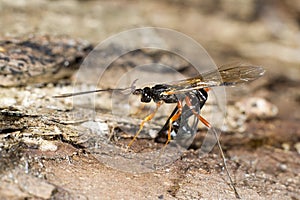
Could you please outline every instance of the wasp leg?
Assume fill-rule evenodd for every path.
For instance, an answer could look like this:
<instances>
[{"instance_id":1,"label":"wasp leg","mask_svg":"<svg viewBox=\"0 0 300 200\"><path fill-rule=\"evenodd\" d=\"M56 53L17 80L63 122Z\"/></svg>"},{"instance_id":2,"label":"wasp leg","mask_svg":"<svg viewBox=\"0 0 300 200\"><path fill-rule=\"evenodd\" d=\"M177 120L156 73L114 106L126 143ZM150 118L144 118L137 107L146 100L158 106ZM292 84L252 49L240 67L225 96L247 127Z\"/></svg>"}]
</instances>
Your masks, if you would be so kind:
<instances>
[{"instance_id":1,"label":"wasp leg","mask_svg":"<svg viewBox=\"0 0 300 200\"><path fill-rule=\"evenodd\" d=\"M159 108L162 104L164 102L158 102L156 105L156 107L154 111L149 115L143 119L144 120L140 123L140 127L138 131L130 142L127 146L127 151L136 139L142 130L144 125L146 122L151 120L155 115Z\"/></svg>"},{"instance_id":2,"label":"wasp leg","mask_svg":"<svg viewBox=\"0 0 300 200\"><path fill-rule=\"evenodd\" d=\"M182 113L182 102L180 101L178 101L177 106L178 110L175 115L172 116L169 120L168 136L167 140L164 147L165 149L165 146L169 143L171 139L171 135L172 125L174 121L178 120L179 116L180 117Z\"/></svg>"},{"instance_id":3,"label":"wasp leg","mask_svg":"<svg viewBox=\"0 0 300 200\"><path fill-rule=\"evenodd\" d=\"M207 92L211 90L212 89L208 87L209 88L202 88Z\"/></svg>"},{"instance_id":4,"label":"wasp leg","mask_svg":"<svg viewBox=\"0 0 300 200\"><path fill-rule=\"evenodd\" d=\"M212 127L210 123L200 115L194 110L191 102L189 97L186 96L185 100L187 105L190 107L193 113L202 123L213 131L215 138L217 142L218 147L220 151L220 152L223 162L225 170L230 182L230 186L233 188L236 198L240 199L240 196L236 189L235 185L232 180L232 179L228 170L226 159L221 146L219 139L217 135L217 133L214 127Z\"/></svg>"},{"instance_id":5,"label":"wasp leg","mask_svg":"<svg viewBox=\"0 0 300 200\"><path fill-rule=\"evenodd\" d=\"M211 128L211 124L204 118L193 109L193 106L191 102L189 97L187 95L185 98L186 103L193 113L206 127Z\"/></svg>"},{"instance_id":6,"label":"wasp leg","mask_svg":"<svg viewBox=\"0 0 300 200\"><path fill-rule=\"evenodd\" d=\"M178 101L177 106L174 110L173 113L176 109L177 110L175 114L172 113L172 114L168 120L168 125L169 125L168 129L168 133L167 140L164 146L160 152L154 164L154 168L157 165L160 158L163 153L164 152L167 145L170 141L171 139L171 135L172 125L174 121L179 120L177 119L181 116L182 112L182 101Z\"/></svg>"}]
</instances>

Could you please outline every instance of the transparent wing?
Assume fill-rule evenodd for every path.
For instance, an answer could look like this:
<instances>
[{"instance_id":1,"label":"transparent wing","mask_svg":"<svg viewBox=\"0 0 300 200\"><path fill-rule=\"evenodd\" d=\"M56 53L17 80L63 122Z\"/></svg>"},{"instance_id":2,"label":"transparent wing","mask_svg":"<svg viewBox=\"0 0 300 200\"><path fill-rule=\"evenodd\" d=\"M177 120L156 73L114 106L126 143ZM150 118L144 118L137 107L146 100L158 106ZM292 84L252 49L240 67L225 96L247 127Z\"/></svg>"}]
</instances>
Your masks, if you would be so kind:
<instances>
[{"instance_id":1,"label":"transparent wing","mask_svg":"<svg viewBox=\"0 0 300 200\"><path fill-rule=\"evenodd\" d=\"M226 86L249 82L254 80L262 76L265 71L262 67L244 64L231 64L229 65L225 65L220 67L219 69L203 73L199 76L179 81L171 82L170 85L173 93L177 93L184 92L196 89L219 86Z\"/></svg>"}]
</instances>

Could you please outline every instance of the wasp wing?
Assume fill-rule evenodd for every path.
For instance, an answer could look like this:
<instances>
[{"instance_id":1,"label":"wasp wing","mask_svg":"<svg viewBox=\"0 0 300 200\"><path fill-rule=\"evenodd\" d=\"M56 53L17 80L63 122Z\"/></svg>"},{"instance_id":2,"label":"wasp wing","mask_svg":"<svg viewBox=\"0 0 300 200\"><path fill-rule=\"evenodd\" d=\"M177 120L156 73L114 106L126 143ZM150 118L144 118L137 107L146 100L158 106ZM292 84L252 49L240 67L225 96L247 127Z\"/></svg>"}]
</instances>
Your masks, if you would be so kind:
<instances>
[{"instance_id":1,"label":"wasp wing","mask_svg":"<svg viewBox=\"0 0 300 200\"><path fill-rule=\"evenodd\" d=\"M171 88L171 93L179 93L193 90L197 89L213 87L220 86L229 86L252 81L262 76L265 71L262 67L244 64L231 64L229 65L225 65L216 70L206 72L196 77L170 83ZM170 92L167 93L170 94Z\"/></svg>"}]
</instances>

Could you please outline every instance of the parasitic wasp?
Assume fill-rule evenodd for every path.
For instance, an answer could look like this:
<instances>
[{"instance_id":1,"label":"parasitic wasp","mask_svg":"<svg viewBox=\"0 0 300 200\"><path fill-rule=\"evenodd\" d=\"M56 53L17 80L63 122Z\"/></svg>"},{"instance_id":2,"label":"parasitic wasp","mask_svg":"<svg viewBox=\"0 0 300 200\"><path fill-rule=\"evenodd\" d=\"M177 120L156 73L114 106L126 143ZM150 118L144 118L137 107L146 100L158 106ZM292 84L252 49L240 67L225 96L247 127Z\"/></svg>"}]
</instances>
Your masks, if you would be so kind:
<instances>
[{"instance_id":1,"label":"parasitic wasp","mask_svg":"<svg viewBox=\"0 0 300 200\"><path fill-rule=\"evenodd\" d=\"M130 94L140 96L141 102L148 103L152 101L156 103L156 107L153 112L152 112L142 120L139 126L139 129L130 142L127 147L129 148L137 138L143 128L144 124L153 118L161 105L165 103L168 104L177 104L173 111L167 120L160 132L167 131L167 137L164 148L172 139L171 134L172 130L179 130L178 124L181 124L180 120L186 120L192 116L196 116L197 122L200 121L213 132L222 158L225 170L229 178L230 184L234 191L237 198L241 198L240 197L234 185L228 170L227 167L225 157L220 144L215 128L204 118L200 115L200 111L207 100L208 96L208 92L211 87L224 86L233 86L237 84L250 82L262 76L265 71L262 67L244 64L232 64L222 66L216 70L205 72L195 77L177 81L155 85L151 87L137 88L132 83L131 87L111 89L103 89L74 93L70 93L54 96L56 98L61 98L98 92L117 91L121 92L130 91ZM190 127L186 126L184 130L191 129L195 129L196 127Z\"/></svg>"}]
</instances>

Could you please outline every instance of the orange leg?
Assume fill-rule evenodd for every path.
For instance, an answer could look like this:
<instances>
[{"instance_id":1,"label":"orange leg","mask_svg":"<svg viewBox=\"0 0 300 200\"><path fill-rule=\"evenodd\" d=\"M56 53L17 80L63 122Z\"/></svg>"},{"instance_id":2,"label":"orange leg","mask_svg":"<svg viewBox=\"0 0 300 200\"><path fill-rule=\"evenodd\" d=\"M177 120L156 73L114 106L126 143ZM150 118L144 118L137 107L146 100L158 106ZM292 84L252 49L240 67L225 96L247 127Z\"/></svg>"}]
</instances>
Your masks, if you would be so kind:
<instances>
[{"instance_id":1,"label":"orange leg","mask_svg":"<svg viewBox=\"0 0 300 200\"><path fill-rule=\"evenodd\" d=\"M191 109L193 113L203 124L209 128L211 128L211 126L209 122L204 118L200 115L192 108L193 106L191 103L190 99L187 95L185 98L186 103Z\"/></svg>"},{"instance_id":2,"label":"orange leg","mask_svg":"<svg viewBox=\"0 0 300 200\"><path fill-rule=\"evenodd\" d=\"M211 90L211 88L205 88L203 89L207 92Z\"/></svg>"},{"instance_id":3,"label":"orange leg","mask_svg":"<svg viewBox=\"0 0 300 200\"><path fill-rule=\"evenodd\" d=\"M178 101L177 106L178 110L175 115L172 116L169 121L168 136L167 140L165 144L165 146L169 143L171 139L171 135L172 125L174 121L175 121L181 116L182 112L182 102L180 101Z\"/></svg>"},{"instance_id":4,"label":"orange leg","mask_svg":"<svg viewBox=\"0 0 300 200\"><path fill-rule=\"evenodd\" d=\"M159 108L162 104L164 102L158 102L156 105L156 109L149 115L143 119L144 120L140 123L140 127L138 131L130 142L127 147L127 151L136 139L142 130L144 125L146 122L151 120L155 115Z\"/></svg>"},{"instance_id":5,"label":"orange leg","mask_svg":"<svg viewBox=\"0 0 300 200\"><path fill-rule=\"evenodd\" d=\"M160 152L158 158L157 156L156 161L154 165L155 166L156 166L161 156L165 150L166 147L169 142L170 142L171 138L172 123L175 121L181 116L182 112L182 102L180 101L179 100L177 104L178 110L172 117L171 117L169 121L168 136L167 140L164 146Z\"/></svg>"}]
</instances>

